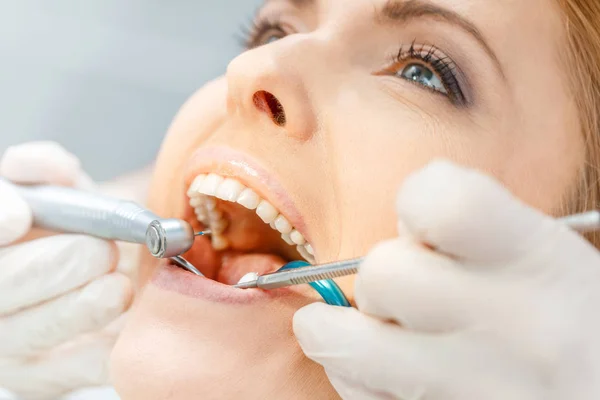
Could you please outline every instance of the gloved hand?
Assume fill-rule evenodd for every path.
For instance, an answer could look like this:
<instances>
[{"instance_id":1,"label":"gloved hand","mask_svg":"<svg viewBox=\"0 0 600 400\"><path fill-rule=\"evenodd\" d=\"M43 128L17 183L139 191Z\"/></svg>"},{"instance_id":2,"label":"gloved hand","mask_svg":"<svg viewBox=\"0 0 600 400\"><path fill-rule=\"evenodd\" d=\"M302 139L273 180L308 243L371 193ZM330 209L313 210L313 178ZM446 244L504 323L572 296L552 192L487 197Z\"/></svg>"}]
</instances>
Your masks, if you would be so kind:
<instances>
[{"instance_id":1,"label":"gloved hand","mask_svg":"<svg viewBox=\"0 0 600 400\"><path fill-rule=\"evenodd\" d=\"M294 319L294 330L302 348L308 357L323 365L332 383L344 399L511 400L600 399L600 253L580 236L557 221L521 203L489 177L443 162L436 162L406 179L397 199L400 237L383 243L369 253L357 276L355 287L357 309L312 304L298 311Z\"/></svg>"},{"instance_id":2,"label":"gloved hand","mask_svg":"<svg viewBox=\"0 0 600 400\"><path fill-rule=\"evenodd\" d=\"M78 388L106 384L107 380L107 360L119 330L119 317L129 305L132 293L130 281L124 275L114 272L119 256L115 243L86 236L64 234L44 237L33 240L23 236L30 230L32 219L30 209L11 186L0 180L0 386L13 392L21 399L56 399L62 394ZM18 182L41 182L90 188L92 182L82 171L77 159L55 143L39 142L13 147L6 151L0 163L0 175Z\"/></svg>"}]
</instances>

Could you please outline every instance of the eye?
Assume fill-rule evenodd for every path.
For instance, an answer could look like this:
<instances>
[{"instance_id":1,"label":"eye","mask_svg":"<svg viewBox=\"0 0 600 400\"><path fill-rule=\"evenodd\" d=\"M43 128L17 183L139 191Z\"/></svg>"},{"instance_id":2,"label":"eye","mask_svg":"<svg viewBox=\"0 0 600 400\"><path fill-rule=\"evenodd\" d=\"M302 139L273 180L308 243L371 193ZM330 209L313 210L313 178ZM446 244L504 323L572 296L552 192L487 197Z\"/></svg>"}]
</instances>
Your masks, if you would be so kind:
<instances>
[{"instance_id":1,"label":"eye","mask_svg":"<svg viewBox=\"0 0 600 400\"><path fill-rule=\"evenodd\" d=\"M257 42L259 46L272 43L286 36L286 34L283 30L277 29L270 29L270 30L261 35L258 39Z\"/></svg>"},{"instance_id":2,"label":"eye","mask_svg":"<svg viewBox=\"0 0 600 400\"><path fill-rule=\"evenodd\" d=\"M260 19L253 22L249 29L242 28L243 32L242 33L243 37L242 44L247 49L252 49L264 45L272 43L285 37L289 34L284 28L282 24L276 20Z\"/></svg>"},{"instance_id":3,"label":"eye","mask_svg":"<svg viewBox=\"0 0 600 400\"><path fill-rule=\"evenodd\" d=\"M449 94L441 80L431 68L419 63L410 63L405 66L396 73L396 75L404 79L415 82L436 91L440 92L444 94Z\"/></svg>"},{"instance_id":4,"label":"eye","mask_svg":"<svg viewBox=\"0 0 600 400\"><path fill-rule=\"evenodd\" d=\"M377 74L390 75L411 82L420 87L446 97L455 105L461 107L469 105L462 88L463 82L459 78L459 68L453 60L436 47L432 45L417 45L413 42L408 48L402 47L392 61L391 65Z\"/></svg>"}]
</instances>

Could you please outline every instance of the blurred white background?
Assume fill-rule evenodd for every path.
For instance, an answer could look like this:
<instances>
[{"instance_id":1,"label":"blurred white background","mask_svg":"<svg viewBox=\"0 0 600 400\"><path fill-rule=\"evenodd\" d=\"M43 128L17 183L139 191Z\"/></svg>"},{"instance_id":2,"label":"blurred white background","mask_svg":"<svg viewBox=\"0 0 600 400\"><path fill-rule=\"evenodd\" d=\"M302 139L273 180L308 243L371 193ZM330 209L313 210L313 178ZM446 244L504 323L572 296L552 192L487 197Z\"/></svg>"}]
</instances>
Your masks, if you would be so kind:
<instances>
[{"instance_id":1,"label":"blurred white background","mask_svg":"<svg viewBox=\"0 0 600 400\"><path fill-rule=\"evenodd\" d=\"M241 49L236 37L242 25L247 25L261 1L252 0L0 0L0 154L9 145L31 140L55 140L80 157L86 170L97 180L107 179L151 163L172 117L188 96L206 81L223 73L227 64Z\"/></svg>"}]
</instances>

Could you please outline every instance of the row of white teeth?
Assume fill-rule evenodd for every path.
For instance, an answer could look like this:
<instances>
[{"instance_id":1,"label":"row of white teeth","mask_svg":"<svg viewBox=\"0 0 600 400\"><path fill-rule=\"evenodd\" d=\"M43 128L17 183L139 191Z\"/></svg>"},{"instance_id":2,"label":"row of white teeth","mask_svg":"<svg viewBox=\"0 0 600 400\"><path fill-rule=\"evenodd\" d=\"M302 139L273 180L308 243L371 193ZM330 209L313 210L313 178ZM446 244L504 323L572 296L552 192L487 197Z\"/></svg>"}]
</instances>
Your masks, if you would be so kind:
<instances>
[{"instance_id":1,"label":"row of white teeth","mask_svg":"<svg viewBox=\"0 0 600 400\"><path fill-rule=\"evenodd\" d=\"M212 246L217 250L223 250L229 247L227 239L223 234L227 226L227 221L223 218L223 214L217 207L216 198L226 201L235 202L250 210L254 210L261 220L280 233L283 240L288 244L296 247L298 252L310 263L314 263L314 253L312 247L305 239L301 233L293 227L289 221L269 202L258 195L255 191L232 178L225 178L219 175L212 173L198 175L189 188L187 194L190 199L190 205L194 208L197 219L208 227L211 231Z\"/></svg>"}]
</instances>

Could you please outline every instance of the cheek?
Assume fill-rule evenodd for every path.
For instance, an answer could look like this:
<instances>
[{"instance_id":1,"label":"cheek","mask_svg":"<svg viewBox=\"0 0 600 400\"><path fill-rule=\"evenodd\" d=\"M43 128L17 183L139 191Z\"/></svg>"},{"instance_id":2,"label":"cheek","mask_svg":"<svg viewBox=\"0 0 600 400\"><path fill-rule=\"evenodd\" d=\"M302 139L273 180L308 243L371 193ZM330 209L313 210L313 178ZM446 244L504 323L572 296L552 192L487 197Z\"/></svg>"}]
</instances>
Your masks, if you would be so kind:
<instances>
[{"instance_id":1,"label":"cheek","mask_svg":"<svg viewBox=\"0 0 600 400\"><path fill-rule=\"evenodd\" d=\"M337 207L340 212L339 243L328 258L342 259L365 255L376 242L397 236L395 201L399 189L407 176L436 159L444 159L485 172L507 183L507 164L515 156L531 161L531 154L523 154L515 150L516 134L507 135L503 126L498 126L493 119L474 122L463 112L446 110L432 98L426 109L395 99L391 101L372 98L368 101L357 97L354 102L346 95L344 102L337 103L340 117L327 126L333 141L331 155L338 175L336 179ZM430 111L440 109L435 113Z\"/></svg>"},{"instance_id":2,"label":"cheek","mask_svg":"<svg viewBox=\"0 0 600 400\"><path fill-rule=\"evenodd\" d=\"M537 118L521 119L529 121L528 125L515 126L514 131L524 133L518 137L513 137L514 143L512 152L505 162L502 181L519 197L525 202L549 214L561 213L565 203L579 183L586 156L586 150L576 110L571 108L566 103L556 109L547 106L544 114Z\"/></svg>"},{"instance_id":3,"label":"cheek","mask_svg":"<svg viewBox=\"0 0 600 400\"><path fill-rule=\"evenodd\" d=\"M342 259L364 255L379 241L397 236L395 202L398 190L407 176L435 159L446 159L461 165L482 171L498 179L523 201L550 214L558 207L575 182L583 156L583 147L577 135L570 136L559 130L533 129L527 125L508 129L513 119L502 125L490 120L475 124L462 118L448 115L434 115L403 105L396 104L386 110L385 106L377 110L378 119L365 113L365 106L343 112L347 117L336 122L331 128L335 142L333 156L340 173L337 177L338 209L341 210L338 248L334 257Z\"/></svg>"},{"instance_id":4,"label":"cheek","mask_svg":"<svg viewBox=\"0 0 600 400\"><path fill-rule=\"evenodd\" d=\"M210 137L224 121L226 116L226 103L227 87L224 78L218 78L197 91L181 108L173 121L161 146L152 180L148 202L149 207L163 217L169 217L164 212L181 211L182 195L185 191L183 176L185 165L192 152Z\"/></svg>"},{"instance_id":5,"label":"cheek","mask_svg":"<svg viewBox=\"0 0 600 400\"><path fill-rule=\"evenodd\" d=\"M482 169L493 169L498 155L480 145L480 151L472 151L477 145L476 141L470 140L473 136L464 129L439 124L429 115L424 115L397 107L396 112L386 118L370 119L368 124L363 124L359 121L341 121L333 132L343 132L343 136L336 136L335 159L338 164L336 170L343 171L337 178L338 192L341 193L339 207L342 213L341 222L343 226L339 253L341 258L363 255L378 241L395 236L397 232L394 203L399 188L406 177L435 159L448 159L464 165L473 166Z\"/></svg>"}]
</instances>

